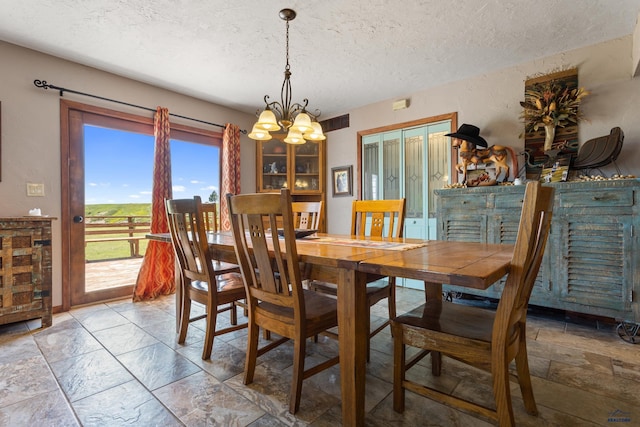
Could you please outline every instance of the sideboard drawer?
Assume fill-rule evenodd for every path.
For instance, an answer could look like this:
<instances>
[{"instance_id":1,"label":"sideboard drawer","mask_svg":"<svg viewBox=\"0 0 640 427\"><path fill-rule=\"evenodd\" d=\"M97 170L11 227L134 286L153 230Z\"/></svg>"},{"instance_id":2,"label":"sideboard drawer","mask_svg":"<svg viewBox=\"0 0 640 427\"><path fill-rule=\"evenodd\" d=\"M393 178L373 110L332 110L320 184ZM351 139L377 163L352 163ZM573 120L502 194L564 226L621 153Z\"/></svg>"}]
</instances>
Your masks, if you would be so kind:
<instances>
[{"instance_id":1,"label":"sideboard drawer","mask_svg":"<svg viewBox=\"0 0 640 427\"><path fill-rule=\"evenodd\" d=\"M519 211L521 211L524 200L524 193L504 193L499 195L493 194L489 196L489 206L498 209L516 209Z\"/></svg>"},{"instance_id":2,"label":"sideboard drawer","mask_svg":"<svg viewBox=\"0 0 640 427\"><path fill-rule=\"evenodd\" d=\"M457 211L458 210L463 209L462 213L463 212L467 212L468 209L488 209L487 199L485 195L468 195L454 196L441 199L441 203L440 208L446 210L452 209Z\"/></svg>"},{"instance_id":3,"label":"sideboard drawer","mask_svg":"<svg viewBox=\"0 0 640 427\"><path fill-rule=\"evenodd\" d=\"M634 202L633 191L621 191L618 189L595 189L592 191L578 191L562 193L559 196L559 206L564 208L583 207L628 207L633 206Z\"/></svg>"}]
</instances>

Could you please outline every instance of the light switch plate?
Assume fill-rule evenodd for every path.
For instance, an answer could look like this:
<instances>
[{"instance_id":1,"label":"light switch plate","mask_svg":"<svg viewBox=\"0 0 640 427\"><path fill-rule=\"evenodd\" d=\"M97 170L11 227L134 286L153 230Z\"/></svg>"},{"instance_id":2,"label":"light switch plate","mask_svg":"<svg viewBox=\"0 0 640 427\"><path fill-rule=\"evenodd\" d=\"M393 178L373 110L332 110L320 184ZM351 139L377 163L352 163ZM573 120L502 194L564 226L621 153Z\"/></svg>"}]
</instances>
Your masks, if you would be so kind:
<instances>
[{"instance_id":1,"label":"light switch plate","mask_svg":"<svg viewBox=\"0 0 640 427\"><path fill-rule=\"evenodd\" d=\"M44 190L44 184L40 183L27 183L27 196L38 197L44 196L45 195Z\"/></svg>"}]
</instances>

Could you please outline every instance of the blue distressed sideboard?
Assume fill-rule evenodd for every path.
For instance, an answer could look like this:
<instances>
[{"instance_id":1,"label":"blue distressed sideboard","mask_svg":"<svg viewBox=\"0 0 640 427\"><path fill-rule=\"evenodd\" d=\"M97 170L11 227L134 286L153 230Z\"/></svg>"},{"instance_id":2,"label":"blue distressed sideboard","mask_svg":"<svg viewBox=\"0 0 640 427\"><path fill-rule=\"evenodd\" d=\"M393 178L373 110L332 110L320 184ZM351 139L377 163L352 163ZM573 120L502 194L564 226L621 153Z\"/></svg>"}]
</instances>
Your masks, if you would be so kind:
<instances>
[{"instance_id":1,"label":"blue distressed sideboard","mask_svg":"<svg viewBox=\"0 0 640 427\"><path fill-rule=\"evenodd\" d=\"M640 322L640 304L637 299L640 288L640 256L638 240L640 181L635 179L558 183L544 184L555 187L554 211L551 230L542 265L529 304L637 322ZM436 190L437 238L443 240L471 241L494 243L515 243L525 186L492 186L488 187L462 188ZM504 282L499 282L484 292L444 286L448 290L499 299Z\"/></svg>"}]
</instances>

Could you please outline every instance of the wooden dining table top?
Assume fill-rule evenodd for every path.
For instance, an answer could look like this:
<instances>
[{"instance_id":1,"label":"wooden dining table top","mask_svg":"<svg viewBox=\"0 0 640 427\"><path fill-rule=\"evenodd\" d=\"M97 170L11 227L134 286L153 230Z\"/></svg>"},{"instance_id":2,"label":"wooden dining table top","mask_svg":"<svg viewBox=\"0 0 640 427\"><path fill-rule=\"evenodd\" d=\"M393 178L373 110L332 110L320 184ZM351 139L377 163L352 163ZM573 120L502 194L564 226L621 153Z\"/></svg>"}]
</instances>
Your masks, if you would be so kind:
<instances>
[{"instance_id":1,"label":"wooden dining table top","mask_svg":"<svg viewBox=\"0 0 640 427\"><path fill-rule=\"evenodd\" d=\"M514 245L434 240L425 240L409 238L381 238L318 233L312 236L297 239L297 249L300 260L311 264L354 269L383 276L392 276L480 289L486 289L506 274L509 268ZM213 258L234 262L234 241L229 231L217 233L207 233ZM147 235L148 239L170 242L170 233L151 233Z\"/></svg>"}]
</instances>

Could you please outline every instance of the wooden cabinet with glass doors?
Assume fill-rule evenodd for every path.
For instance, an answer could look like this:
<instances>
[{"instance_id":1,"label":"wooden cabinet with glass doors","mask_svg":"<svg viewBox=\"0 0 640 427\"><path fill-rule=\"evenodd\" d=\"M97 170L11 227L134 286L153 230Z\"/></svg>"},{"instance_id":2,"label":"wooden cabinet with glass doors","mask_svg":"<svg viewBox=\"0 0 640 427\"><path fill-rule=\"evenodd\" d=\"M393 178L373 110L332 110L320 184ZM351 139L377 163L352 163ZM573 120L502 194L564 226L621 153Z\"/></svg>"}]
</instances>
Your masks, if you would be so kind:
<instances>
[{"instance_id":1,"label":"wooden cabinet with glass doors","mask_svg":"<svg viewBox=\"0 0 640 427\"><path fill-rule=\"evenodd\" d=\"M322 210L326 209L325 188L326 183L325 160L325 141L314 142L310 141L298 145L283 143L284 134L273 134L273 139L266 141L256 141L257 151L257 186L258 192L271 192L278 191L283 188L290 188L293 201L322 201L324 206ZM327 213L324 213L320 228L322 231L326 230L324 219Z\"/></svg>"}]
</instances>

